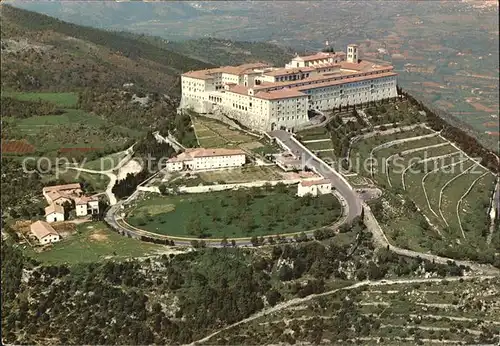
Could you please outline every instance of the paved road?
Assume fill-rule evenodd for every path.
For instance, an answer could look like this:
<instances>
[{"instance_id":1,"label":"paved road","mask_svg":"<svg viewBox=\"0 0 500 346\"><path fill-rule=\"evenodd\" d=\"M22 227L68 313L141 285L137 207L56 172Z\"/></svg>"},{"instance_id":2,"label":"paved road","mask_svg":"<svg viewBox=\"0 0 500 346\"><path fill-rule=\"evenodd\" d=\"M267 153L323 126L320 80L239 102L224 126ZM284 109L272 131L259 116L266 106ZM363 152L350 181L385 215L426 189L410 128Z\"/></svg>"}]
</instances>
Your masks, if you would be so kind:
<instances>
[{"instance_id":1,"label":"paved road","mask_svg":"<svg viewBox=\"0 0 500 346\"><path fill-rule=\"evenodd\" d=\"M288 132L280 130L269 132L269 136L277 138L295 154L301 156L302 163L314 169L319 173L332 182L332 186L343 196L347 204L347 213L346 222L350 222L357 216L361 215L362 207L362 202L355 191L351 187L342 176L331 167L320 161L313 155L300 143L292 139L292 134Z\"/></svg>"}]
</instances>

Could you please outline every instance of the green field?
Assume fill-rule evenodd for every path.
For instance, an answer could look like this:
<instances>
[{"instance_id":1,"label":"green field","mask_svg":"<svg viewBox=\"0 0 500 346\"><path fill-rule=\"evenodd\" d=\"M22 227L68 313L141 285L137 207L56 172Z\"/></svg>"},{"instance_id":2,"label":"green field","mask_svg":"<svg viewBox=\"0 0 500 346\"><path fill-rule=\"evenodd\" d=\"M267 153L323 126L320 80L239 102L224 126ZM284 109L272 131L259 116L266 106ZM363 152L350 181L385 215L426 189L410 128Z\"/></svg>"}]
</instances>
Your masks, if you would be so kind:
<instances>
[{"instance_id":1,"label":"green field","mask_svg":"<svg viewBox=\"0 0 500 346\"><path fill-rule=\"evenodd\" d=\"M136 138L142 133L141 131L129 129L123 126L113 126L107 122L101 117L87 113L81 110L71 109L66 109L64 114L60 115L39 116L22 119L12 118L6 117L2 119L6 133L18 139L25 139L35 146L36 150L45 154L53 153L63 148L92 148L95 150L101 150L107 148L121 148L132 138Z\"/></svg>"},{"instance_id":2,"label":"green field","mask_svg":"<svg viewBox=\"0 0 500 346\"><path fill-rule=\"evenodd\" d=\"M161 197L155 196L149 196L132 207L126 220L132 225L156 233L174 236L195 237L246 237L288 233L306 231L331 224L341 215L341 208L337 199L332 195L325 195L312 199L295 197L296 187L290 187L283 191L258 189L227 191L200 194L182 195Z\"/></svg>"},{"instance_id":3,"label":"green field","mask_svg":"<svg viewBox=\"0 0 500 346\"><path fill-rule=\"evenodd\" d=\"M91 161L88 162L82 167L88 169L101 171L102 170L110 170L117 166L120 162L122 159L126 157L126 153L122 152L119 152Z\"/></svg>"},{"instance_id":4,"label":"green field","mask_svg":"<svg viewBox=\"0 0 500 346\"><path fill-rule=\"evenodd\" d=\"M333 144L330 139L325 141L308 143L304 143L307 148L312 151L320 150L333 149Z\"/></svg>"},{"instance_id":5,"label":"green field","mask_svg":"<svg viewBox=\"0 0 500 346\"><path fill-rule=\"evenodd\" d=\"M300 131L298 133L298 137L299 135L301 141L314 140L322 139L326 139L330 138L330 136L326 128L324 127L317 127L311 129Z\"/></svg>"},{"instance_id":6,"label":"green field","mask_svg":"<svg viewBox=\"0 0 500 346\"><path fill-rule=\"evenodd\" d=\"M2 91L2 96L11 97L24 101L34 101L41 100L50 102L56 104L61 107L66 108L72 108L76 107L78 100L78 94L74 92L62 92L58 93L44 92L16 92Z\"/></svg>"},{"instance_id":7,"label":"green field","mask_svg":"<svg viewBox=\"0 0 500 346\"><path fill-rule=\"evenodd\" d=\"M125 237L108 229L104 223L97 223L94 222L81 224L77 226L77 232L64 238L61 242L55 243L51 249L40 253L35 253L30 249L26 252L32 257L47 264L52 264L56 265L65 263L70 264L74 264L88 262L96 262L108 259L115 259L122 260L128 258L145 256L159 253L166 248L160 245L143 242L132 238Z\"/></svg>"}]
</instances>

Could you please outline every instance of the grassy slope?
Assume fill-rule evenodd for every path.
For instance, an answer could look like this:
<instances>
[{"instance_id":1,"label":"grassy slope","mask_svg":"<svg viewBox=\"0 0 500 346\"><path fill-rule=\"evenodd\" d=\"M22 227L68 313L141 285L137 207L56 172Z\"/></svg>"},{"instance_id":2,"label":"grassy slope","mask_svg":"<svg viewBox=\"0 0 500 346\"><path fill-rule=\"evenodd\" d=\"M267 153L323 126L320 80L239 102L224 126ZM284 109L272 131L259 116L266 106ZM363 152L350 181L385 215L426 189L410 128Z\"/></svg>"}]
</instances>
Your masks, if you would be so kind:
<instances>
[{"instance_id":1,"label":"grassy slope","mask_svg":"<svg viewBox=\"0 0 500 346\"><path fill-rule=\"evenodd\" d=\"M130 82L163 92L176 83L179 73L189 70L210 67L211 65L150 43L143 39L124 36L118 33L76 25L40 14L5 5L1 6L2 40L25 40L33 49L20 50L15 42L7 42L7 50L2 50L2 89L26 90L65 91L79 89L83 87L105 87L120 86L124 83Z\"/></svg>"}]
</instances>

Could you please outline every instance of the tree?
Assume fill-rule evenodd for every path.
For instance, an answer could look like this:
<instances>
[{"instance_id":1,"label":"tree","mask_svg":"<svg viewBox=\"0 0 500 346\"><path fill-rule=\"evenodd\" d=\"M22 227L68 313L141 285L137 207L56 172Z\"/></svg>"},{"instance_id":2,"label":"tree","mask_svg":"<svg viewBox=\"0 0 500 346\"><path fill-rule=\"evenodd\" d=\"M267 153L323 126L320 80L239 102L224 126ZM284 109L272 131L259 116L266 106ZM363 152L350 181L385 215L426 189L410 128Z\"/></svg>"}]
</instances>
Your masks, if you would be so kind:
<instances>
[{"instance_id":1,"label":"tree","mask_svg":"<svg viewBox=\"0 0 500 346\"><path fill-rule=\"evenodd\" d=\"M253 237L252 235L250 242L251 240L252 245L255 247L259 246L259 241L258 237L254 235Z\"/></svg>"},{"instance_id":2,"label":"tree","mask_svg":"<svg viewBox=\"0 0 500 346\"><path fill-rule=\"evenodd\" d=\"M221 245L224 247L228 246L228 241L226 236L224 235L221 241Z\"/></svg>"},{"instance_id":3,"label":"tree","mask_svg":"<svg viewBox=\"0 0 500 346\"><path fill-rule=\"evenodd\" d=\"M162 195L166 195L167 193L167 188L166 184L160 184L158 188L159 188L159 190Z\"/></svg>"}]
</instances>

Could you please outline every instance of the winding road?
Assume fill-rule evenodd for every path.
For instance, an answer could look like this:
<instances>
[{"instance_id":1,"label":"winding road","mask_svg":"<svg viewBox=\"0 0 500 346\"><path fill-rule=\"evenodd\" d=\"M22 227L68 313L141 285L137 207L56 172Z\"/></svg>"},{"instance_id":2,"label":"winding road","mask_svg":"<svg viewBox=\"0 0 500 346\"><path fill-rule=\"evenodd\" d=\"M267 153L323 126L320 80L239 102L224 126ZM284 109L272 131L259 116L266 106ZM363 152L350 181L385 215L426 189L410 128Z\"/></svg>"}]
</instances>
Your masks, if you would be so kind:
<instances>
[{"instance_id":1,"label":"winding road","mask_svg":"<svg viewBox=\"0 0 500 346\"><path fill-rule=\"evenodd\" d=\"M362 211L362 201L345 178L315 155L294 137L291 133L282 130L278 130L267 133L273 138L276 138L294 154L301 157L302 164L313 169L325 178L331 181L332 185L340 194L344 199L346 203L346 215L345 222L348 223L352 221L356 216L360 216Z\"/></svg>"}]
</instances>

